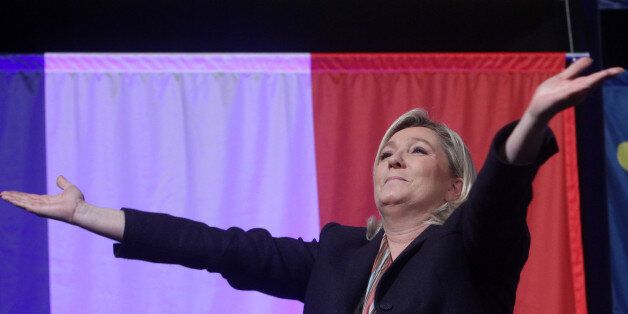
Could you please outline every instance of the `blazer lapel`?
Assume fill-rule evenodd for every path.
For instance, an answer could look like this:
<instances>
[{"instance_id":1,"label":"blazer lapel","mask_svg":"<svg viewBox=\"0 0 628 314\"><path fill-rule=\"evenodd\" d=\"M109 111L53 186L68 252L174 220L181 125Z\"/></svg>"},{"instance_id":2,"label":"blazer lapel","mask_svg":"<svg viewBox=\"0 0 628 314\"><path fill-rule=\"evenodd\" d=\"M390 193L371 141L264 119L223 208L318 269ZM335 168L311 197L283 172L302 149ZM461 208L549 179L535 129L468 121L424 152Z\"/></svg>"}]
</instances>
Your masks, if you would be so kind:
<instances>
[{"instance_id":1,"label":"blazer lapel","mask_svg":"<svg viewBox=\"0 0 628 314\"><path fill-rule=\"evenodd\" d=\"M430 225L416 238L403 250L395 261L395 262L399 261L399 262L403 261L408 257L413 255L423 244L428 238L438 233L438 231L442 229L442 226L438 225ZM393 265L395 264L393 261Z\"/></svg>"},{"instance_id":2,"label":"blazer lapel","mask_svg":"<svg viewBox=\"0 0 628 314\"><path fill-rule=\"evenodd\" d=\"M405 265L408 259L415 255L418 250L420 249L427 239L438 233L442 228L442 226L434 225L430 225L416 238L408 245L393 262L386 272L382 276L377 286L375 299L380 300L383 294L385 294L388 289L393 282L401 268Z\"/></svg>"},{"instance_id":3,"label":"blazer lapel","mask_svg":"<svg viewBox=\"0 0 628 314\"><path fill-rule=\"evenodd\" d=\"M379 250L383 234L383 229L371 240L361 247L356 250L349 260L346 266L343 278L343 292L345 296L344 300L347 300L348 311L354 311L365 292L368 281L372 268L374 260Z\"/></svg>"}]
</instances>

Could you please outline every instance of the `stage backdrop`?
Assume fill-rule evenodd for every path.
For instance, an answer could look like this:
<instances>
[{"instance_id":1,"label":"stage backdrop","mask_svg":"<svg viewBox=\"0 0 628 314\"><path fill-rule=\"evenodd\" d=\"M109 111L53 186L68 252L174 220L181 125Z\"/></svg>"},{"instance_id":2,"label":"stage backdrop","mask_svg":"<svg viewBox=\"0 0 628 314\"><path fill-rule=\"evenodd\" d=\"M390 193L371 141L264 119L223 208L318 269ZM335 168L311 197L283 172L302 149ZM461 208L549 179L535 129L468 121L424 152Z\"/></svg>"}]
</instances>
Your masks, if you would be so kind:
<instances>
[{"instance_id":1,"label":"stage backdrop","mask_svg":"<svg viewBox=\"0 0 628 314\"><path fill-rule=\"evenodd\" d=\"M330 221L364 226L366 217L376 213L372 191L371 167L376 148L387 126L400 114L414 107L425 107L433 117L459 131L469 146L478 167L482 164L494 131L521 115L536 85L563 68L565 54L113 54L46 54L45 59L45 101L38 98L36 81L20 73L7 76L11 83L29 92L22 100L4 97L0 104L22 132L2 128L1 139L16 138L9 148L2 147L4 162L26 158L4 150L36 146L44 149L47 193L56 193L55 176L62 174L82 188L89 203L116 208L124 206L179 215L222 227L265 227L278 236L316 238L320 227ZM213 312L238 313L295 313L303 308L298 302L279 300L253 292L233 291L219 275L172 266L112 258L112 242L55 221L47 221L47 234L34 232L29 237L12 229L30 230L31 224L41 227L43 220L30 218L12 222L0 221L2 259L16 254L22 240L48 244L30 251L50 274L30 271L12 260L3 271L21 279L1 282L0 312L13 312L35 303L55 313L129 313ZM535 197L528 216L532 238L530 258L523 272L516 304L516 313L586 313L586 304L579 216L579 205L574 119L571 109L551 121L562 151L542 168L535 182ZM17 115L13 113L39 102L45 113L45 133L38 142L20 136L34 136L26 130L43 128L37 113ZM25 181L39 182L45 179L35 159L33 169L16 167L14 173ZM21 293L4 293L32 282L40 282L35 298ZM1 188L43 191L3 179ZM3 203L0 215L29 216ZM13 252L5 249L10 238Z\"/></svg>"}]
</instances>

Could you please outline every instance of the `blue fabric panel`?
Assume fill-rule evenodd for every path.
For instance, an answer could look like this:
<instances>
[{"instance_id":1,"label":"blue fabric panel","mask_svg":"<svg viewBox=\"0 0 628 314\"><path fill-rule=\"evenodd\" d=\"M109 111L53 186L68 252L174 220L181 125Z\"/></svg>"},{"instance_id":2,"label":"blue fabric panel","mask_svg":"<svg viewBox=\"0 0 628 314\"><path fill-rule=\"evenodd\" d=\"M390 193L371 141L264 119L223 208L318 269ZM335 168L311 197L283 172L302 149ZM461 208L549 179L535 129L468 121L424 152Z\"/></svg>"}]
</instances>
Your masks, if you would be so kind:
<instances>
[{"instance_id":1,"label":"blue fabric panel","mask_svg":"<svg viewBox=\"0 0 628 314\"><path fill-rule=\"evenodd\" d=\"M46 192L46 179L44 93L44 56L0 56L0 190L17 190L40 194ZM45 313L50 312L48 262L47 221L4 202L0 202L0 313Z\"/></svg>"},{"instance_id":2,"label":"blue fabric panel","mask_svg":"<svg viewBox=\"0 0 628 314\"><path fill-rule=\"evenodd\" d=\"M607 176L607 189L611 259L611 275L614 313L628 313L628 173L628 74L624 73L620 76L606 82L603 89L605 122L605 137Z\"/></svg>"}]
</instances>

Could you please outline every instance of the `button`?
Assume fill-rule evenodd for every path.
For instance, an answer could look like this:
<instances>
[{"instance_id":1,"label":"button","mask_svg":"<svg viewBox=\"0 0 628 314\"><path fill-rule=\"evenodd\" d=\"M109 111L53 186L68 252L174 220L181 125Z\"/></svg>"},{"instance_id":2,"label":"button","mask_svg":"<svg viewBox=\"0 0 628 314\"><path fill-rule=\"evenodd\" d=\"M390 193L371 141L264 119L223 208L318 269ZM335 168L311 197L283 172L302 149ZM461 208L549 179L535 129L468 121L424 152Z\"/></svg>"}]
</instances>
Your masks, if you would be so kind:
<instances>
[{"instance_id":1,"label":"button","mask_svg":"<svg viewBox=\"0 0 628 314\"><path fill-rule=\"evenodd\" d=\"M389 303L383 302L379 304L379 308L384 311L388 311L392 309L393 307L393 305Z\"/></svg>"}]
</instances>

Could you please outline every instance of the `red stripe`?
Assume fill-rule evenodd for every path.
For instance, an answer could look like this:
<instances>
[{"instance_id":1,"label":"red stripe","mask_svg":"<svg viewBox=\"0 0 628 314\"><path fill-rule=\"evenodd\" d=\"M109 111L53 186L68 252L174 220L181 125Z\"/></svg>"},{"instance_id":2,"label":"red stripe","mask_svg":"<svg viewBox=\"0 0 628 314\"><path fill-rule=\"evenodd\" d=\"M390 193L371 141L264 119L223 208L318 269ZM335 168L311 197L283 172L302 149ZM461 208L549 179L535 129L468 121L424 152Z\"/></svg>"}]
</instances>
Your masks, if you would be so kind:
<instances>
[{"instance_id":1,"label":"red stripe","mask_svg":"<svg viewBox=\"0 0 628 314\"><path fill-rule=\"evenodd\" d=\"M493 71L506 72L510 71L525 72L546 72L550 69L561 69L564 64L564 54L560 53L435 53L355 53L349 54L330 53L326 54L313 54L312 63L312 71L345 73L374 72L382 73L391 72L469 72Z\"/></svg>"},{"instance_id":2,"label":"red stripe","mask_svg":"<svg viewBox=\"0 0 628 314\"><path fill-rule=\"evenodd\" d=\"M352 225L364 226L368 216L376 213L373 199L371 169L378 142L389 124L402 113L414 107L424 107L435 120L443 121L462 135L470 149L476 165L481 165L493 134L504 124L517 118L522 114L536 86L545 79L563 69L565 56L557 53L535 53L403 54L312 54L312 80L318 186L321 225L331 221ZM535 195L528 217L532 238L530 257L521 277L515 312L520 313L586 313L586 304L580 235L576 150L573 113L565 113L554 119L551 124L562 151L542 168L535 182Z\"/></svg>"}]
</instances>

